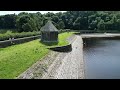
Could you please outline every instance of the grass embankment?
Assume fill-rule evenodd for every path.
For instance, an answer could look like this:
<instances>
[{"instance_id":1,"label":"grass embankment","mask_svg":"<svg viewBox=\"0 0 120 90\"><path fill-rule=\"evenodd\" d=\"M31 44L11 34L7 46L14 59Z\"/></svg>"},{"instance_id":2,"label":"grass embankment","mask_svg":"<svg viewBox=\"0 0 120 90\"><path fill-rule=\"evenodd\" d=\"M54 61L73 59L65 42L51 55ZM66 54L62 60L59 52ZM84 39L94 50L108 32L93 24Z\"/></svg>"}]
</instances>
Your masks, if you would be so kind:
<instances>
[{"instance_id":1,"label":"grass embankment","mask_svg":"<svg viewBox=\"0 0 120 90\"><path fill-rule=\"evenodd\" d=\"M5 78L9 79L10 78L14 78L16 77L23 72L33 64L37 61L44 57L49 51L49 49L47 49L45 44L40 43L40 40L36 40L32 41L22 44L12 46L5 48L1 48L0 51L0 78L4 79ZM59 43L56 45L53 46L62 46L68 44L68 42L66 42L66 38L67 38L73 34L73 32L69 32L71 33L63 33L59 34Z\"/></svg>"}]
</instances>

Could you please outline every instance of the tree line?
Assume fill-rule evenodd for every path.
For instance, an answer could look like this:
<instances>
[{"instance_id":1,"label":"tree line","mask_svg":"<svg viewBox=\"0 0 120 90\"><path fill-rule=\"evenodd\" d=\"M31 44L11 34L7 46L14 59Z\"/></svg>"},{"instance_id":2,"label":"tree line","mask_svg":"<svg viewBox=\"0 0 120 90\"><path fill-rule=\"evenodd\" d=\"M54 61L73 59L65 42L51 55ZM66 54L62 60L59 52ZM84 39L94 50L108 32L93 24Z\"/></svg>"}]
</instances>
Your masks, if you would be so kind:
<instances>
[{"instance_id":1,"label":"tree line","mask_svg":"<svg viewBox=\"0 0 120 90\"><path fill-rule=\"evenodd\" d=\"M45 25L45 23L49 20L51 20L55 26L59 29L64 29L81 30L97 30L101 31L112 30L116 30L120 31L120 11L66 11L68 12L60 13L62 12L56 13L51 13L49 12L45 14L41 14L40 12L34 13L28 13L24 12L17 14L19 15L14 14L2 15L0 17L0 29L16 29L17 32L22 32L35 31L39 31L41 27Z\"/></svg>"}]
</instances>

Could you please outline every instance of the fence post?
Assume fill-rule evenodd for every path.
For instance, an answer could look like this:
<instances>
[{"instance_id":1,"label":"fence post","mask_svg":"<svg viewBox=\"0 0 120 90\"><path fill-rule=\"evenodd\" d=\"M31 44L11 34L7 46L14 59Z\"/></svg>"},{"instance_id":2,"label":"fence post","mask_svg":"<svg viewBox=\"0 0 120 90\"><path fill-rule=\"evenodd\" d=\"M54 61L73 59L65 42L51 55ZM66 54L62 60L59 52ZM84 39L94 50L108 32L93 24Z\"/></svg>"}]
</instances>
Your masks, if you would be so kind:
<instances>
[{"instance_id":1,"label":"fence post","mask_svg":"<svg viewBox=\"0 0 120 90\"><path fill-rule=\"evenodd\" d=\"M9 39L11 43L12 46L12 39L10 37Z\"/></svg>"},{"instance_id":2,"label":"fence post","mask_svg":"<svg viewBox=\"0 0 120 90\"><path fill-rule=\"evenodd\" d=\"M12 38L12 44L14 44L14 38Z\"/></svg>"}]
</instances>

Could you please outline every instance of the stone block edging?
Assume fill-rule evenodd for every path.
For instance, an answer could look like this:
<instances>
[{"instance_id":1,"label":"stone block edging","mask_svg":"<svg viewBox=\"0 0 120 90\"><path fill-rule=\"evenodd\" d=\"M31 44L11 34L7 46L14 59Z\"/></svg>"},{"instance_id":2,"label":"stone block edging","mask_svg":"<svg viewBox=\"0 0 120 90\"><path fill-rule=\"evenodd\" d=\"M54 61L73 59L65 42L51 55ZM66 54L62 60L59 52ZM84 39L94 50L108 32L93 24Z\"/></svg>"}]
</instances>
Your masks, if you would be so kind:
<instances>
[{"instance_id":1,"label":"stone block edging","mask_svg":"<svg viewBox=\"0 0 120 90\"><path fill-rule=\"evenodd\" d=\"M72 50L72 44L67 44L69 45L55 47L49 48L47 48L54 51L63 52L68 52Z\"/></svg>"}]
</instances>

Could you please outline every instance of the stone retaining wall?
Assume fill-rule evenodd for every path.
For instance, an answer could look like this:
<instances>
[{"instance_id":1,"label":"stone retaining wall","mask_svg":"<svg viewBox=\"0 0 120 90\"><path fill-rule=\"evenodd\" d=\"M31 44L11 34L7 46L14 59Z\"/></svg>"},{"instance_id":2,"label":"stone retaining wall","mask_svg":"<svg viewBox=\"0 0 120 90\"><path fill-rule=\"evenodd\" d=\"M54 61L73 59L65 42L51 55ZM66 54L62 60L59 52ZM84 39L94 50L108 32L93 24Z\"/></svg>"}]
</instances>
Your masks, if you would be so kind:
<instances>
[{"instance_id":1,"label":"stone retaining wall","mask_svg":"<svg viewBox=\"0 0 120 90\"><path fill-rule=\"evenodd\" d=\"M51 50L61 52L68 52L72 50L72 45L70 43L69 45L58 47L53 47L55 48L51 47L53 48L48 48Z\"/></svg>"},{"instance_id":2,"label":"stone retaining wall","mask_svg":"<svg viewBox=\"0 0 120 90\"><path fill-rule=\"evenodd\" d=\"M0 48L3 48L9 46L23 43L37 39L38 39L42 36L40 35L36 35L38 36L34 36L22 38L11 40L0 41Z\"/></svg>"}]
</instances>

